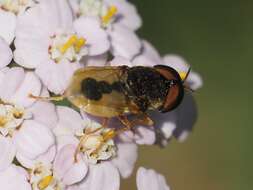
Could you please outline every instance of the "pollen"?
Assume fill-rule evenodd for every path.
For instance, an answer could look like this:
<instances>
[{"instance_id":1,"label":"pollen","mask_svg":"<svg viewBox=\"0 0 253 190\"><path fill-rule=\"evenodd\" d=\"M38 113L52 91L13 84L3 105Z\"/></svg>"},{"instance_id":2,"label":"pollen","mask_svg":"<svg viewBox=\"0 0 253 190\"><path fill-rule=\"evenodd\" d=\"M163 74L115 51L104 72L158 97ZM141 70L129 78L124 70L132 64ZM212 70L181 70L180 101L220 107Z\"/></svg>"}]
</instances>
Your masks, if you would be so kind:
<instances>
[{"instance_id":1,"label":"pollen","mask_svg":"<svg viewBox=\"0 0 253 190\"><path fill-rule=\"evenodd\" d=\"M66 53L66 51L78 41L78 37L76 35L72 35L67 41L66 43L62 45L59 49L62 54Z\"/></svg>"},{"instance_id":2,"label":"pollen","mask_svg":"<svg viewBox=\"0 0 253 190\"><path fill-rule=\"evenodd\" d=\"M116 14L118 11L117 7L112 5L113 6L110 6L107 12L102 18L102 22L104 25L108 24L111 20Z\"/></svg>"},{"instance_id":3,"label":"pollen","mask_svg":"<svg viewBox=\"0 0 253 190\"><path fill-rule=\"evenodd\" d=\"M187 73L185 72L179 72L180 77L182 81L184 81L187 75Z\"/></svg>"},{"instance_id":4,"label":"pollen","mask_svg":"<svg viewBox=\"0 0 253 190\"><path fill-rule=\"evenodd\" d=\"M19 119L23 117L23 112L19 111L20 110L16 110L13 112L13 116L17 119Z\"/></svg>"},{"instance_id":5,"label":"pollen","mask_svg":"<svg viewBox=\"0 0 253 190\"><path fill-rule=\"evenodd\" d=\"M79 38L76 36L78 35L72 35L67 41L67 42L63 44L63 45L59 47L60 52L63 54L65 54L68 50L69 48L74 47L76 53L79 53L82 47L85 46L86 42L86 39L82 38L83 37Z\"/></svg>"},{"instance_id":6,"label":"pollen","mask_svg":"<svg viewBox=\"0 0 253 190\"><path fill-rule=\"evenodd\" d=\"M0 116L0 127L4 127L7 122L7 121L6 117L2 116Z\"/></svg>"},{"instance_id":7,"label":"pollen","mask_svg":"<svg viewBox=\"0 0 253 190\"><path fill-rule=\"evenodd\" d=\"M43 178L43 179L39 181L38 185L37 185L39 190L43 190L47 188L49 186L53 179L53 176L50 175Z\"/></svg>"},{"instance_id":8,"label":"pollen","mask_svg":"<svg viewBox=\"0 0 253 190\"><path fill-rule=\"evenodd\" d=\"M76 42L74 47L76 52L79 53L82 47L85 46L86 42L86 39L82 38L79 38Z\"/></svg>"}]
</instances>

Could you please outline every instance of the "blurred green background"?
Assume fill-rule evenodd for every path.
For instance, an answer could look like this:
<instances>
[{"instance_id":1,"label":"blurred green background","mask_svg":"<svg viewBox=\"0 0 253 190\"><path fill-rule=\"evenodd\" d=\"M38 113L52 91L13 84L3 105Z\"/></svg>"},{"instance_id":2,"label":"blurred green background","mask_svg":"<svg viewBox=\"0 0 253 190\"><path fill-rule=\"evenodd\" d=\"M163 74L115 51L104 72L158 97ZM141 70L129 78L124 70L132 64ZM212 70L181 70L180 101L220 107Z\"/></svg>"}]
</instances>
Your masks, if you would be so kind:
<instances>
[{"instance_id":1,"label":"blurred green background","mask_svg":"<svg viewBox=\"0 0 253 190\"><path fill-rule=\"evenodd\" d=\"M197 125L187 141L183 144L173 141L165 150L157 147L142 147L137 165L155 169L164 175L173 190L253 190L253 173L252 169L253 153L252 142L253 126L252 117L250 113L252 93L252 85L251 81L253 68L252 58L253 54L253 1L215 0L210 1L196 0L180 0L176 1L170 0L131 0L137 6L144 22L143 27L139 32L140 36L147 39L157 47L161 54L174 53L181 55L192 65L193 69L202 75L204 82L204 87L194 94L199 108L199 116ZM131 178L123 183L123 190L136 189L135 179Z\"/></svg>"}]
</instances>

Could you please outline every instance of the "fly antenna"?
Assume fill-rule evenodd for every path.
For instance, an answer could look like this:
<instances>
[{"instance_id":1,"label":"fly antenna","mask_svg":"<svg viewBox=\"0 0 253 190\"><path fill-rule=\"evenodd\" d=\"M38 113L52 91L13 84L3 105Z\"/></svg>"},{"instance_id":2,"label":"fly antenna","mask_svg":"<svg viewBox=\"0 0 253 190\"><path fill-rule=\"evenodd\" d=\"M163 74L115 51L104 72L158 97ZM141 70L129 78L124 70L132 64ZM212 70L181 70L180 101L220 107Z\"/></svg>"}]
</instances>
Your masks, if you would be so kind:
<instances>
[{"instance_id":1,"label":"fly antenna","mask_svg":"<svg viewBox=\"0 0 253 190\"><path fill-rule=\"evenodd\" d=\"M185 90L189 91L190 93L194 93L195 91L188 86L187 85L183 85Z\"/></svg>"}]
</instances>

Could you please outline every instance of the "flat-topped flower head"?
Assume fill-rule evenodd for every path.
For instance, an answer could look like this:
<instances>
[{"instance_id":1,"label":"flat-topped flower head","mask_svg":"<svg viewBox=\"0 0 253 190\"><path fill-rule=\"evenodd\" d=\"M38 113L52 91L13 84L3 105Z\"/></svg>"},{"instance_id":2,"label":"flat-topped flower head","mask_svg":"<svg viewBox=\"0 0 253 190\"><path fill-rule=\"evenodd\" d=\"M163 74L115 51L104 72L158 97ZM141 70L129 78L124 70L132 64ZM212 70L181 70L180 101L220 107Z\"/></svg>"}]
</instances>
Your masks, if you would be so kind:
<instances>
[{"instance_id":1,"label":"flat-topped flower head","mask_svg":"<svg viewBox=\"0 0 253 190\"><path fill-rule=\"evenodd\" d=\"M6 41L2 38L1 37L1 33L0 36L0 58L1 56L0 63L0 69L4 68L5 67L9 64L10 64L10 63L13 58L13 54L11 49Z\"/></svg>"}]
</instances>

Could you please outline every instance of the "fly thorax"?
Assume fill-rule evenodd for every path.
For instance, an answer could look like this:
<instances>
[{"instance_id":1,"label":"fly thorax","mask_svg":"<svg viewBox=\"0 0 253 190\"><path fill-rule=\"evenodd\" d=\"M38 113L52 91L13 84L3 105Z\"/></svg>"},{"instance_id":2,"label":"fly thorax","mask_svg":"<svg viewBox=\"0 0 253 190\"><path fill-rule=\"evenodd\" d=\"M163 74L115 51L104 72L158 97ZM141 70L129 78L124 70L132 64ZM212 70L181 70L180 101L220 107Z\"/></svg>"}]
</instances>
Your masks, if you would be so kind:
<instances>
[{"instance_id":1,"label":"fly thorax","mask_svg":"<svg viewBox=\"0 0 253 190\"><path fill-rule=\"evenodd\" d=\"M140 67L134 67L129 69L127 73L126 84L126 88L128 92L129 97L135 102L140 109L141 111L145 111L149 109L156 109L160 107L163 103L167 94L169 89L169 85L167 80L157 72L151 68L144 67L138 66Z\"/></svg>"}]
</instances>

